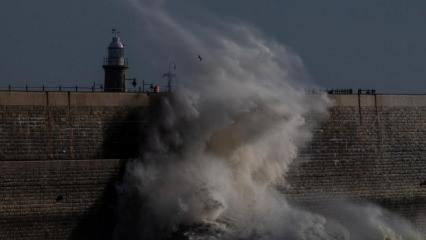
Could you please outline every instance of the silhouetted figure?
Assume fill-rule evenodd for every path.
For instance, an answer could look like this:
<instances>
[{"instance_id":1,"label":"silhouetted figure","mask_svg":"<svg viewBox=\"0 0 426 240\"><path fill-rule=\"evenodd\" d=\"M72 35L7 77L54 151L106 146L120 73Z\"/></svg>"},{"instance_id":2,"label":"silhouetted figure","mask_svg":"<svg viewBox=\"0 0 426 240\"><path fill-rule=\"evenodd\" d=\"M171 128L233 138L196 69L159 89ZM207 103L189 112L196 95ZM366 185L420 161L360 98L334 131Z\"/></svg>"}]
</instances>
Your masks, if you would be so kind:
<instances>
[{"instance_id":1,"label":"silhouetted figure","mask_svg":"<svg viewBox=\"0 0 426 240\"><path fill-rule=\"evenodd\" d=\"M200 62L201 62L203 58L199 55L198 54L198 58Z\"/></svg>"}]
</instances>

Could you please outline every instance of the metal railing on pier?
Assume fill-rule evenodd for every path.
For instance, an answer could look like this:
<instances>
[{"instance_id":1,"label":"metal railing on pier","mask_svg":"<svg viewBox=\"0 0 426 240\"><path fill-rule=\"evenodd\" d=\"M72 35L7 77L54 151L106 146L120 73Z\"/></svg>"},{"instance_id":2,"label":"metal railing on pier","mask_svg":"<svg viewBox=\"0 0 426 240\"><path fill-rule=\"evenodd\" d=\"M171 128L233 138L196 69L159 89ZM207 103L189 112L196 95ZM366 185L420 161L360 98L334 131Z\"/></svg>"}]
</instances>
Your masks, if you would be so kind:
<instances>
[{"instance_id":1,"label":"metal railing on pier","mask_svg":"<svg viewBox=\"0 0 426 240\"><path fill-rule=\"evenodd\" d=\"M400 90L396 91L388 90L364 89L355 89L346 88L342 89L307 89L304 91L308 94L322 94L327 93L325 94L342 95L426 95L426 91L414 90Z\"/></svg>"},{"instance_id":2,"label":"metal railing on pier","mask_svg":"<svg viewBox=\"0 0 426 240\"><path fill-rule=\"evenodd\" d=\"M28 85L20 86L9 85L5 86L0 86L0 91L27 92L106 92L102 84L94 84L91 86L84 86L74 85L76 86L67 85L47 86L49 85L33 86ZM391 90L380 91L373 89L352 89L348 88L342 89L328 89L312 88L310 89L304 89L305 93L311 95L325 94L342 95L426 95L426 91L414 90L410 91L410 90L389 91ZM170 86L166 85L160 85L147 82L143 81L139 86L134 85L134 86L127 87L125 91L122 89L113 89L109 88L108 92L154 93L157 92L171 92ZM126 79L129 80L134 80L132 79Z\"/></svg>"},{"instance_id":3,"label":"metal railing on pier","mask_svg":"<svg viewBox=\"0 0 426 240\"><path fill-rule=\"evenodd\" d=\"M49 86L45 85L39 86L29 86L31 85L17 86L10 85L6 86L0 86L0 91L5 92L5 91L16 92L105 92L103 85L85 86L79 86L77 85L73 86L67 85ZM116 89L108 88L108 92L122 92L145 93L164 92L168 90L167 86L162 86L152 84L144 83L142 86L125 88L127 89L124 90L120 88ZM156 88L155 86L160 86Z\"/></svg>"}]
</instances>

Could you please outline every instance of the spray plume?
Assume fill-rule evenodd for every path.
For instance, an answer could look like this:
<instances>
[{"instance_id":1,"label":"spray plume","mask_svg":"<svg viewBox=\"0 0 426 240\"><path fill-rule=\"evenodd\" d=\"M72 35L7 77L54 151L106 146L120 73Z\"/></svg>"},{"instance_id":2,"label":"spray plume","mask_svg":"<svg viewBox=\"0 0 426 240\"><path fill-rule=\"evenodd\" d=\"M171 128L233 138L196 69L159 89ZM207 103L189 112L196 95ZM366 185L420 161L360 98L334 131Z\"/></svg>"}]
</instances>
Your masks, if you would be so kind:
<instances>
[{"instance_id":1,"label":"spray plume","mask_svg":"<svg viewBox=\"0 0 426 240\"><path fill-rule=\"evenodd\" d=\"M396 218L388 219L389 213L370 205L362 207L347 203L341 203L334 213L326 215L315 214L292 206L286 201L285 196L276 190L277 185L286 185L285 176L300 147L310 140L312 124L305 121L307 116L326 117L330 102L325 95L308 95L302 90L308 86L302 62L298 56L277 42L267 39L253 28L241 23L230 23L208 18L202 18L203 25L185 18L175 17L166 10L167 1L143 1L131 0L130 5L142 14L141 26L145 33L142 48L146 49L151 63L160 65L172 56L177 65L179 76L177 88L174 93L158 100L151 115L151 123L142 142L142 154L141 158L128 163L123 181L119 188L121 194L118 224L115 230L115 239L324 239L420 239L418 234L404 221Z\"/></svg>"}]
</instances>

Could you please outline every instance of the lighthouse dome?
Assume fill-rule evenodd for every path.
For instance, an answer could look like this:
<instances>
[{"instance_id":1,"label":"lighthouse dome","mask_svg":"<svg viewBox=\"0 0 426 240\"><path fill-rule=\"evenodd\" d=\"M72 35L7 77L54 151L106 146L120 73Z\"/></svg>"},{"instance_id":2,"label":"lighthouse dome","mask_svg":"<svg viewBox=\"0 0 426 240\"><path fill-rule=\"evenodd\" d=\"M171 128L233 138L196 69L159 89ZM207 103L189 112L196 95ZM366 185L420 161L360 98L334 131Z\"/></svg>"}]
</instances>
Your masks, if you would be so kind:
<instances>
[{"instance_id":1,"label":"lighthouse dome","mask_svg":"<svg viewBox=\"0 0 426 240\"><path fill-rule=\"evenodd\" d=\"M120 37L118 36L114 36L111 43L110 44L108 48L124 48L124 44L121 41Z\"/></svg>"}]
</instances>

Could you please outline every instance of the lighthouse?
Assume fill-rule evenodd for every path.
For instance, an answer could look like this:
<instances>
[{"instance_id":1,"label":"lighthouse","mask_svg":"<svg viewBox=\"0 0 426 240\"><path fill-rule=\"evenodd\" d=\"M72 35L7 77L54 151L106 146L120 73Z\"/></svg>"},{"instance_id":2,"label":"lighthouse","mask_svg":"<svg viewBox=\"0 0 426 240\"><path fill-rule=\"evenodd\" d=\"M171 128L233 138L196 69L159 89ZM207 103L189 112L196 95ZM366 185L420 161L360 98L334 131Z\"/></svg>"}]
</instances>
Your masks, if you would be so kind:
<instances>
[{"instance_id":1,"label":"lighthouse","mask_svg":"<svg viewBox=\"0 0 426 240\"><path fill-rule=\"evenodd\" d=\"M104 87L104 91L109 92L126 92L126 73L128 68L127 61L124 56L124 46L119 36L119 32L113 28L112 34L113 33L112 41L108 47L108 57L104 58L104 62L103 67L105 72Z\"/></svg>"}]
</instances>

